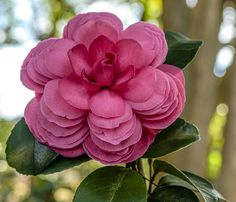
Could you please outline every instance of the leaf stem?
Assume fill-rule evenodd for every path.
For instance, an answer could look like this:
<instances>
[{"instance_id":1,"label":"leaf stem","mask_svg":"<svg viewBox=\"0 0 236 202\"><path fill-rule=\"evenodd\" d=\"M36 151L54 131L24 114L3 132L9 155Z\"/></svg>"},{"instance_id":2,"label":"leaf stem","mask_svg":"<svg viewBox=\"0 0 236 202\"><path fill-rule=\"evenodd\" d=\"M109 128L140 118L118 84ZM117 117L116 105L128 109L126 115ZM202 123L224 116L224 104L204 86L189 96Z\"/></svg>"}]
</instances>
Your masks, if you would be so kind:
<instances>
[{"instance_id":1,"label":"leaf stem","mask_svg":"<svg viewBox=\"0 0 236 202\"><path fill-rule=\"evenodd\" d=\"M137 162L137 167L139 172L144 176L145 176L145 174L143 168L143 164L142 159L138 159Z\"/></svg>"},{"instance_id":2,"label":"leaf stem","mask_svg":"<svg viewBox=\"0 0 236 202\"><path fill-rule=\"evenodd\" d=\"M152 190L152 184L154 180L153 178L152 180L153 174L153 170L152 166L153 160L152 159L148 159L149 171L149 177L150 181L148 189L148 193L151 194Z\"/></svg>"}]
</instances>

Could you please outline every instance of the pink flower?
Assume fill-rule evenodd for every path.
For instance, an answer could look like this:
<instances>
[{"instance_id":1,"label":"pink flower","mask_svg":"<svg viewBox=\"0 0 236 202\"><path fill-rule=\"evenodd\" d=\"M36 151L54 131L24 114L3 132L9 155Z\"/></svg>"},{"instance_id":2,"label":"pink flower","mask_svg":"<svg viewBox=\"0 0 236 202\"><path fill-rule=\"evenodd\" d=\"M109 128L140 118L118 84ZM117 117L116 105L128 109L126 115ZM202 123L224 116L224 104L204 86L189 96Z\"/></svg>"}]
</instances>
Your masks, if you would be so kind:
<instances>
[{"instance_id":1,"label":"pink flower","mask_svg":"<svg viewBox=\"0 0 236 202\"><path fill-rule=\"evenodd\" d=\"M131 162L142 156L153 141L156 135L175 121L181 113L185 102L184 75L180 69L171 65L163 64L167 53L167 45L163 31L153 25L143 22L136 23L124 30L121 21L111 13L88 13L76 16L65 26L63 38L59 39L50 39L42 41L30 51L23 64L21 72L21 79L24 85L34 91L37 95L28 104L25 111L25 119L32 133L39 142L45 144L58 153L67 157L76 157L86 153L90 157L106 164L113 164Z\"/></svg>"}]
</instances>

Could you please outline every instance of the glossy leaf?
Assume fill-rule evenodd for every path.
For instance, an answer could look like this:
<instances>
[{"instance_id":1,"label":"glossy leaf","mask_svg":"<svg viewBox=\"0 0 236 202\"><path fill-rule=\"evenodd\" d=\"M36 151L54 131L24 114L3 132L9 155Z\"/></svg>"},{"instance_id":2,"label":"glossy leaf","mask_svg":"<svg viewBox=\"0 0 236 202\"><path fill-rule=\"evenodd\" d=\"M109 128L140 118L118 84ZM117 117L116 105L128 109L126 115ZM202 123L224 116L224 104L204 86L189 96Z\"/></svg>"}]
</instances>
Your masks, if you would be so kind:
<instances>
[{"instance_id":1,"label":"glossy leaf","mask_svg":"<svg viewBox=\"0 0 236 202\"><path fill-rule=\"evenodd\" d=\"M165 186L163 187L157 187L150 196L148 200L148 202L159 202L168 201L173 202L171 201L186 202L200 202L198 198L194 193L193 191L188 189L184 187L178 186Z\"/></svg>"},{"instance_id":2,"label":"glossy leaf","mask_svg":"<svg viewBox=\"0 0 236 202\"><path fill-rule=\"evenodd\" d=\"M50 163L40 174L50 174L62 171L72 167L77 166L89 160L92 160L86 155L85 155L75 158L67 158L60 155Z\"/></svg>"},{"instance_id":3,"label":"glossy leaf","mask_svg":"<svg viewBox=\"0 0 236 202\"><path fill-rule=\"evenodd\" d=\"M175 176L179 178L180 182L180 184L176 183L178 181L176 178L175 183L175 185L182 186L184 185L183 181L189 184L191 186L183 186L185 187L189 189L189 188L193 187L192 190L195 191L199 192L206 202L210 202L227 201L214 189L213 185L203 178L188 172L183 172L172 165L166 162L159 160L155 160L153 164L154 169L155 173L160 172L164 172ZM171 184L164 184L167 185L173 185L173 183Z\"/></svg>"},{"instance_id":4,"label":"glossy leaf","mask_svg":"<svg viewBox=\"0 0 236 202\"><path fill-rule=\"evenodd\" d=\"M202 44L202 42L198 40L192 40L188 38L182 34L176 32L172 32L167 31L165 34L167 40L168 46L168 54L165 63L168 64L174 65L182 69L183 68L190 63L196 54L198 50Z\"/></svg>"},{"instance_id":5,"label":"glossy leaf","mask_svg":"<svg viewBox=\"0 0 236 202\"><path fill-rule=\"evenodd\" d=\"M184 120L179 118L170 126L159 134L157 136L153 144L151 144L149 148L143 157L144 158L153 158L160 157L173 152L177 151L186 147L199 140L200 138L198 130L194 125L184 121Z\"/></svg>"},{"instance_id":6,"label":"glossy leaf","mask_svg":"<svg viewBox=\"0 0 236 202\"><path fill-rule=\"evenodd\" d=\"M146 188L144 180L142 176L135 171L127 168L116 166L109 167L104 167L96 170L91 174L85 178L80 185L77 190L74 198L74 202L106 202L104 201L111 202L146 202L147 198Z\"/></svg>"},{"instance_id":7,"label":"glossy leaf","mask_svg":"<svg viewBox=\"0 0 236 202\"><path fill-rule=\"evenodd\" d=\"M34 137L29 130L28 126L26 124L24 119L22 118L15 126L11 133L11 134L7 142L6 155L8 164L14 168L19 172L23 174L30 175L47 174L56 172L61 171L73 166L78 165L90 159L86 155L78 158L66 158L59 155L50 149L46 146L39 143Z\"/></svg>"}]
</instances>

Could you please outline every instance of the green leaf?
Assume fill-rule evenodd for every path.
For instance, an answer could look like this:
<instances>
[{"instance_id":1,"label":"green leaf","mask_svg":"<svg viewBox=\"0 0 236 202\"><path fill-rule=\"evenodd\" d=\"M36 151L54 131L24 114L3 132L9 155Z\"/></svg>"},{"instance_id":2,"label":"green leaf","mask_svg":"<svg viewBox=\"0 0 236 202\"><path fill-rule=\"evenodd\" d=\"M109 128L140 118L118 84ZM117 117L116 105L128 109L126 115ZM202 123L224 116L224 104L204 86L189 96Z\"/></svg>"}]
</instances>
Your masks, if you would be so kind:
<instances>
[{"instance_id":1,"label":"green leaf","mask_svg":"<svg viewBox=\"0 0 236 202\"><path fill-rule=\"evenodd\" d=\"M153 144L151 144L149 148L143 157L144 158L153 158L160 157L173 152L177 151L186 147L190 145L196 141L200 140L200 138L198 130L194 125L184 121L184 120L179 118L170 126L159 134L157 136Z\"/></svg>"},{"instance_id":2,"label":"green leaf","mask_svg":"<svg viewBox=\"0 0 236 202\"><path fill-rule=\"evenodd\" d=\"M42 174L51 174L57 172L62 171L66 169L71 168L75 166L77 166L89 160L92 160L86 155L85 155L75 158L67 158L60 155L50 163L49 166L44 169L41 173Z\"/></svg>"},{"instance_id":3,"label":"green leaf","mask_svg":"<svg viewBox=\"0 0 236 202\"><path fill-rule=\"evenodd\" d=\"M98 169L84 179L78 188L75 194L74 202L113 202L146 202L147 198L147 195L145 183L143 177L135 171L127 168L116 166L110 167L105 167Z\"/></svg>"},{"instance_id":4,"label":"green leaf","mask_svg":"<svg viewBox=\"0 0 236 202\"><path fill-rule=\"evenodd\" d=\"M203 178L188 172L183 172L178 169L172 165L166 162L159 160L155 160L153 164L154 169L155 173L159 172L163 172L168 173L175 176L179 178L180 182L181 183L177 184L177 178L174 183L166 184L164 185L175 185L182 186L188 188L188 189L192 187L192 190L195 191L199 192L206 202L217 202L221 200L222 201L228 201L222 197L214 188L212 184ZM184 186L184 185L183 181L188 183L191 186ZM163 184L163 180L161 180L162 182L162 186Z\"/></svg>"},{"instance_id":5,"label":"green leaf","mask_svg":"<svg viewBox=\"0 0 236 202\"><path fill-rule=\"evenodd\" d=\"M190 189L195 192L198 192L198 190L193 186L187 182L173 175L169 174L168 174L164 176L159 180L159 185L162 186L181 186ZM182 171L195 185L203 187L206 186L211 189L215 189L214 188L207 180L203 178L193 174L186 171ZM227 202L227 200L216 190L213 191L213 192L218 198L218 202Z\"/></svg>"},{"instance_id":6,"label":"green leaf","mask_svg":"<svg viewBox=\"0 0 236 202\"><path fill-rule=\"evenodd\" d=\"M12 131L10 136L7 142L6 155L7 160L9 165L15 168L19 172L23 174L30 175L47 174L56 172L61 171L70 167L80 164L90 159L86 156L82 156L77 158L66 158L59 155L50 149L46 146L41 144L37 141L29 130L29 129L25 122L23 117L15 126Z\"/></svg>"},{"instance_id":7,"label":"green leaf","mask_svg":"<svg viewBox=\"0 0 236 202\"><path fill-rule=\"evenodd\" d=\"M37 142L34 137L29 130L26 124L24 119L22 118L16 125L12 131L12 132L7 142L6 155L7 160L9 165L15 168L19 172L23 174L31 175L35 175L39 173L55 159L58 155L47 147Z\"/></svg>"},{"instance_id":8,"label":"green leaf","mask_svg":"<svg viewBox=\"0 0 236 202\"><path fill-rule=\"evenodd\" d=\"M200 202L198 198L194 193L193 191L188 189L184 187L178 186L166 186L164 187L157 187L150 196L148 200L148 202L172 202L176 201L181 202Z\"/></svg>"},{"instance_id":9,"label":"green leaf","mask_svg":"<svg viewBox=\"0 0 236 202\"><path fill-rule=\"evenodd\" d=\"M181 186L192 190L193 191L197 192L198 190L193 186L187 182L183 180L180 179L180 178L170 174L166 174L165 176L161 177L161 179L160 179L158 184L161 186L167 186L165 185L172 186Z\"/></svg>"},{"instance_id":10,"label":"green leaf","mask_svg":"<svg viewBox=\"0 0 236 202\"><path fill-rule=\"evenodd\" d=\"M167 40L168 46L168 54L165 63L168 64L174 65L182 69L192 61L198 50L202 44L202 41L196 40L192 40L188 38L182 34L176 32L172 32L167 31L165 34Z\"/></svg>"}]
</instances>

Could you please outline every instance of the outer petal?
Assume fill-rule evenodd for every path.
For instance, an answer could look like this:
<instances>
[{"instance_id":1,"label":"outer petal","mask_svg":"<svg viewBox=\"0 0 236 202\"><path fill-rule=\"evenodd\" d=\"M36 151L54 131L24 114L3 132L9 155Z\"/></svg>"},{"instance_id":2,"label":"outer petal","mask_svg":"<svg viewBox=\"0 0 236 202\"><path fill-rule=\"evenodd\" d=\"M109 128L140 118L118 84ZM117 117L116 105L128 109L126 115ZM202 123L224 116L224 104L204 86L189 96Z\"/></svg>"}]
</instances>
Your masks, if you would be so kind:
<instances>
[{"instance_id":1,"label":"outer petal","mask_svg":"<svg viewBox=\"0 0 236 202\"><path fill-rule=\"evenodd\" d=\"M128 163L133 161L143 156L152 142L153 142L155 136L152 135L154 134L149 134L151 133L147 130L143 130L143 134L142 137L137 144L135 144L132 152L128 159L127 159L121 163Z\"/></svg>"},{"instance_id":2,"label":"outer petal","mask_svg":"<svg viewBox=\"0 0 236 202\"><path fill-rule=\"evenodd\" d=\"M44 57L45 61L46 68L47 68L49 72L56 76L60 77L61 78L70 75L72 71L72 69L68 56L68 52L72 47L76 45L76 43L71 40L67 39L52 39L55 40L55 43L46 49L43 53L42 57Z\"/></svg>"},{"instance_id":3,"label":"outer petal","mask_svg":"<svg viewBox=\"0 0 236 202\"><path fill-rule=\"evenodd\" d=\"M159 66L158 69L162 70L164 72L169 73L178 79L179 79L182 84L185 85L185 79L183 71L179 68L175 66L167 64L163 64Z\"/></svg>"},{"instance_id":4,"label":"outer petal","mask_svg":"<svg viewBox=\"0 0 236 202\"><path fill-rule=\"evenodd\" d=\"M138 22L128 27L123 33L121 38L132 39L133 39L139 42L143 49L143 52L145 56L145 63L146 65L150 65L154 67L156 67L163 63L165 59L167 54L168 48L164 33L161 29L157 28L156 26L149 23L143 22Z\"/></svg>"},{"instance_id":5,"label":"outer petal","mask_svg":"<svg viewBox=\"0 0 236 202\"><path fill-rule=\"evenodd\" d=\"M100 139L100 135L95 134L94 135L92 131L90 132L93 142L101 149L105 151L116 152L121 151L137 143L140 139L142 135L142 127L140 121L135 117L132 128L128 132L130 133L127 138L122 141L117 142L117 140L115 141L113 141L112 137L105 139ZM112 132L115 130L111 130L110 133L111 133L110 136L113 136ZM119 136L123 136L122 132Z\"/></svg>"},{"instance_id":6,"label":"outer petal","mask_svg":"<svg viewBox=\"0 0 236 202\"><path fill-rule=\"evenodd\" d=\"M72 106L66 102L60 94L59 89L59 80L53 80L49 82L48 82L46 86L45 87L43 97L44 97L44 101L48 108L54 113L59 116L68 118L69 119L75 119L79 117L84 114L84 112Z\"/></svg>"},{"instance_id":7,"label":"outer petal","mask_svg":"<svg viewBox=\"0 0 236 202\"><path fill-rule=\"evenodd\" d=\"M50 123L47 123L47 120L43 120L43 118L40 112L39 110L36 116L39 121L36 122L36 127L35 131L39 134L43 136L43 137L46 141L47 146L48 145L56 148L67 149L73 148L81 144L86 137L87 137L89 129L87 125L88 124L83 124L83 125L80 129L78 126L78 130L74 132L69 128L67 129L61 128L61 135L60 133L60 129L58 130L52 129L54 128L50 126ZM55 132L59 132L59 134L55 134ZM46 126L48 126L51 128L46 128ZM52 132L48 131L51 130Z\"/></svg>"},{"instance_id":8,"label":"outer petal","mask_svg":"<svg viewBox=\"0 0 236 202\"><path fill-rule=\"evenodd\" d=\"M85 153L82 145L79 145L73 148L67 149L56 148L52 147L49 147L57 153L63 155L61 156L70 157L72 158L77 157L83 155Z\"/></svg>"},{"instance_id":9,"label":"outer petal","mask_svg":"<svg viewBox=\"0 0 236 202\"><path fill-rule=\"evenodd\" d=\"M155 69L151 67L147 67L143 69L131 80L122 88L116 91L121 95L130 103L131 103L131 106L135 105L136 103L140 105L141 108L142 103L148 102L152 102L152 98L156 91L158 93L154 102L157 104L162 101L165 97L165 91L167 87L167 82L168 82L165 74L159 70ZM135 107L135 109L139 109L137 108Z\"/></svg>"},{"instance_id":10,"label":"outer petal","mask_svg":"<svg viewBox=\"0 0 236 202\"><path fill-rule=\"evenodd\" d=\"M124 123L131 119L133 117L133 113L129 105L127 104L126 103L124 112L121 116L109 118L105 118L100 116L95 115L95 114L90 112L88 116L88 120L90 120L93 124L94 125L98 127L103 128L110 129L115 128L120 126L120 124Z\"/></svg>"},{"instance_id":11,"label":"outer petal","mask_svg":"<svg viewBox=\"0 0 236 202\"><path fill-rule=\"evenodd\" d=\"M120 89L122 95L129 103L139 117L141 121L143 126L154 130L158 132L167 127L176 120L181 113L182 112L185 100L185 94L184 87L181 81L183 80L180 72L179 74L175 68L173 72L168 66L168 71L169 72L165 73L158 69L152 68L145 68L134 78L125 86L123 90ZM137 84L141 84L146 81L146 88L141 89ZM177 74L178 75L180 79L177 78Z\"/></svg>"},{"instance_id":12,"label":"outer petal","mask_svg":"<svg viewBox=\"0 0 236 202\"><path fill-rule=\"evenodd\" d=\"M38 141L42 143L46 143L45 139L44 139L42 134L37 133L36 126L37 118L36 116L38 112L39 108L39 104L36 98L33 98L27 105L25 109L24 116L26 122L30 130L34 136Z\"/></svg>"},{"instance_id":13,"label":"outer petal","mask_svg":"<svg viewBox=\"0 0 236 202\"><path fill-rule=\"evenodd\" d=\"M24 85L38 93L42 93L44 85L51 79L55 79L59 77L63 77L71 73L72 69L68 58L67 53L70 48L76 44L73 41L68 39L56 39L52 38L43 41L39 43L36 47L32 49L24 61L22 66L21 75L21 80Z\"/></svg>"},{"instance_id":14,"label":"outer petal","mask_svg":"<svg viewBox=\"0 0 236 202\"><path fill-rule=\"evenodd\" d=\"M59 81L59 88L60 94L66 102L75 107L82 110L86 110L89 109L89 100L91 96L91 93L85 89L80 80L79 79L71 78L66 78Z\"/></svg>"},{"instance_id":15,"label":"outer petal","mask_svg":"<svg viewBox=\"0 0 236 202\"><path fill-rule=\"evenodd\" d=\"M120 20L114 15L110 13L102 12L97 13L93 12L90 13L82 14L81 14L75 17L68 23L64 29L63 35L65 38L69 38L78 42L84 43L84 41L87 48L88 46L97 36L102 35L106 36L111 39L115 39L117 38L119 33L123 30L123 26Z\"/></svg>"},{"instance_id":16,"label":"outer petal","mask_svg":"<svg viewBox=\"0 0 236 202\"><path fill-rule=\"evenodd\" d=\"M125 103L123 99L118 95L115 93L109 90L102 90L97 93L98 94L93 95L90 101L90 108L92 112L93 113L98 116L106 118L118 117L124 114L125 108Z\"/></svg>"},{"instance_id":17,"label":"outer petal","mask_svg":"<svg viewBox=\"0 0 236 202\"><path fill-rule=\"evenodd\" d=\"M81 117L79 117L75 119L70 119L60 116L57 115L52 112L47 106L44 101L44 99L43 97L40 101L40 109L42 114L45 118L46 119L50 122L57 124L58 126L65 127L69 127L77 125L84 121L84 117L86 117L86 111L81 111Z\"/></svg>"}]
</instances>

